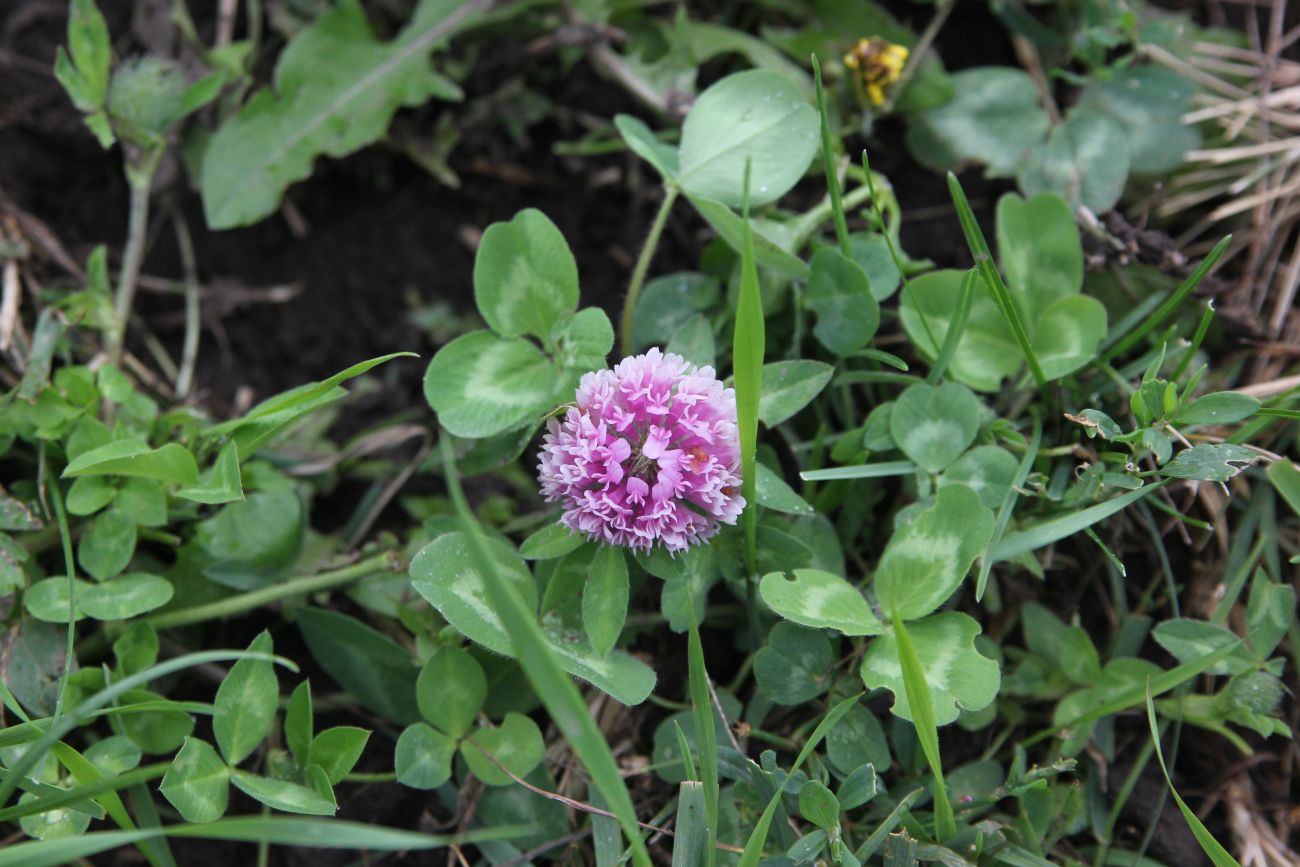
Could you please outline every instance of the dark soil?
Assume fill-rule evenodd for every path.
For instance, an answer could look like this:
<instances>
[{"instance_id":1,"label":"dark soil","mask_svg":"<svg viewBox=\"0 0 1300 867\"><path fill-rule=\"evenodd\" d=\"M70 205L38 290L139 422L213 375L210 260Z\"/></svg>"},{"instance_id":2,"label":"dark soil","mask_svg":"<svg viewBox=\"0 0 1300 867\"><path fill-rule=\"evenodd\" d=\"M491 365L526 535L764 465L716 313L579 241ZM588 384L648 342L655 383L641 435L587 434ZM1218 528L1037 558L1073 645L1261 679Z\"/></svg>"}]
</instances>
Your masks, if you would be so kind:
<instances>
[{"instance_id":1,"label":"dark soil","mask_svg":"<svg viewBox=\"0 0 1300 867\"><path fill-rule=\"evenodd\" d=\"M652 176L631 156L567 157L555 155L554 144L580 138L582 113L606 117L620 111L645 114L627 94L582 63L563 75L549 57L529 57L522 45L502 41L479 58L467 88L467 105L522 77L554 103L543 122L528 128L526 140L514 142L501 126L484 120L465 128L450 164L463 183L452 189L391 148L376 145L346 159L320 161L312 178L289 190L292 221L282 212L250 228L218 233L205 230L200 203L173 166L155 205L155 216L177 208L194 234L200 279L208 288L197 400L217 417L305 381L320 379L365 358L400 350L431 351L429 336L409 318L415 309L443 300L462 313L472 313L472 263L477 238L485 227L526 207L539 207L555 221L573 248L579 266L584 302L600 304L615 319L631 266L658 203ZM100 243L120 252L125 228L127 197L118 151L101 151L48 71L65 29L63 2L0 0L0 197L41 221L78 264ZM871 143L873 168L889 177L905 210L902 240L909 255L945 266L967 266L970 260L943 179L912 163L903 145L901 121L885 120ZM949 69L1016 61L1004 32L982 4L959 3L938 44ZM434 798L393 785L343 786L340 817L430 831ZM359 407L349 427L359 427L403 410L424 410L419 385L424 363L407 359L393 366L384 390ZM683 207L676 213L654 266L657 273L694 267L702 225ZM1166 808L1150 852L1170 865L1198 865L1204 858L1170 807ZM179 298L149 293L140 302L144 323L172 353L178 352L183 328ZM183 275L171 225L157 219L144 272L173 281ZM230 864L249 848L191 841L174 844L180 864ZM1009 187L968 170L961 179L982 223L989 227L994 201ZM347 853L278 852L271 864L322 866L354 862ZM400 114L398 128L427 132L447 105L436 105ZM392 740L377 731L360 770L387 770ZM72 277L45 251L38 250L35 271L50 284L69 283ZM131 31L123 5L104 3L114 35ZM386 864L446 864L446 853L411 853ZM272 303L254 298L258 290L296 285L293 297ZM899 15L928 17L931 7L896 3ZM1216 779L1223 759L1206 759L1207 782ZM291 648L297 631L286 625L275 636ZM1131 826L1146 829L1152 816L1139 811ZM125 855L101 863L135 863ZM134 52L127 36L117 48ZM1132 801L1149 806L1157 794ZM653 719L641 716L648 735Z\"/></svg>"}]
</instances>

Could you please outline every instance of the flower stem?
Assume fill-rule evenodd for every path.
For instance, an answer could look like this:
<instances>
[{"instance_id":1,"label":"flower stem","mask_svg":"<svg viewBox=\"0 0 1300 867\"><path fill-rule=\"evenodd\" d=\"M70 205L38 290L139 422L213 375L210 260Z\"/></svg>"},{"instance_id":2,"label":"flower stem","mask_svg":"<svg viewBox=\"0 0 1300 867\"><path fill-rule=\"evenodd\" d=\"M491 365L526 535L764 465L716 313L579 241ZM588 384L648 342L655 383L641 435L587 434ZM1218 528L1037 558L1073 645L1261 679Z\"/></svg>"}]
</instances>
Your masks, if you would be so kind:
<instances>
[{"instance_id":1,"label":"flower stem","mask_svg":"<svg viewBox=\"0 0 1300 867\"><path fill-rule=\"evenodd\" d=\"M397 555L386 551L340 569L292 579L280 584L243 593L213 602L167 612L144 619L156 629L161 629L189 625L245 612L282 599L341 586L380 571L394 570L400 567Z\"/></svg>"},{"instance_id":2,"label":"flower stem","mask_svg":"<svg viewBox=\"0 0 1300 867\"><path fill-rule=\"evenodd\" d=\"M632 274L621 318L620 343L622 355L630 355L634 351L633 340L633 326L636 304L650 264L672 207L679 193L679 188L674 184L665 187L665 195L645 242Z\"/></svg>"},{"instance_id":3,"label":"flower stem","mask_svg":"<svg viewBox=\"0 0 1300 867\"><path fill-rule=\"evenodd\" d=\"M141 157L138 165L128 164L127 173L130 189L130 200L127 237L115 300L115 319L113 329L109 337L108 360L115 367L120 367L127 328L132 310L146 245L150 192L153 177L163 152L163 148L152 148Z\"/></svg>"}]
</instances>

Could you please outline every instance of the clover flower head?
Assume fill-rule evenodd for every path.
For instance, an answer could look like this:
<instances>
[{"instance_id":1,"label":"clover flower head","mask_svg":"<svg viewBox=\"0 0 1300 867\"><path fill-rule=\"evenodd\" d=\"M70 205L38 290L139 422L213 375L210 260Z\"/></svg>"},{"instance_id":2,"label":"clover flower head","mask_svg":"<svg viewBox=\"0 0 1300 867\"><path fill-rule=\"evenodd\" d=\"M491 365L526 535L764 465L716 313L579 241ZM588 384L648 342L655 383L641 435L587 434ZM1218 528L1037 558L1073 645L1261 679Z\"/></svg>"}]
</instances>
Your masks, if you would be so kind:
<instances>
[{"instance_id":1,"label":"clover flower head","mask_svg":"<svg viewBox=\"0 0 1300 867\"><path fill-rule=\"evenodd\" d=\"M659 543L672 554L713 537L723 523L734 524L746 504L740 493L740 458L734 390L723 386L710 366L695 368L678 355L652 348L644 354L623 359L614 369L589 372L582 377L574 401L561 418L550 419L538 460L541 491L547 500L563 504L562 524L592 540L647 551Z\"/></svg>"}]
</instances>

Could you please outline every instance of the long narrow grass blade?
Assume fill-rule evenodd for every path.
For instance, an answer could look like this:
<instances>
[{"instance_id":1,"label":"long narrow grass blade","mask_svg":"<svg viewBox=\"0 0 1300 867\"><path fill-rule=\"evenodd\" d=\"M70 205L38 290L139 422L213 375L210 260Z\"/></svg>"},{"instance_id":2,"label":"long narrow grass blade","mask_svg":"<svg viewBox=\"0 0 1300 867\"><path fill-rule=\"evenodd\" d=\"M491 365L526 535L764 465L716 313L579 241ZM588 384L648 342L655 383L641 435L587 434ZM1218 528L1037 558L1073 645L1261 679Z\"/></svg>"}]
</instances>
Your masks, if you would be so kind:
<instances>
[{"instance_id":1,"label":"long narrow grass blade","mask_svg":"<svg viewBox=\"0 0 1300 867\"><path fill-rule=\"evenodd\" d=\"M1147 686L1129 689L1087 712L1060 724L1042 730L1020 742L1020 746L1027 748L1052 736L1065 729L1074 729L1106 716L1112 715L1140 705L1149 690L1152 695L1159 696L1202 674L1233 653L1242 643L1236 640L1199 659L1178 666L1149 679Z\"/></svg>"},{"instance_id":2,"label":"long narrow grass blade","mask_svg":"<svg viewBox=\"0 0 1300 867\"><path fill-rule=\"evenodd\" d=\"M961 286L956 313L945 335L944 342L927 378L927 382L934 386L940 382L953 355L954 355L968 319L973 301L975 282L979 274L974 268L966 272Z\"/></svg>"},{"instance_id":3,"label":"long narrow grass blade","mask_svg":"<svg viewBox=\"0 0 1300 867\"><path fill-rule=\"evenodd\" d=\"M1042 441L1042 418L1035 413L1033 420L1033 429L1026 452L1018 467L1012 482L1009 486L997 513L988 551L981 556L976 589L976 601L981 600L986 589L992 567L995 561L990 552L993 547L999 544L1008 526L1019 497L1019 492L1023 487L1037 457Z\"/></svg>"},{"instance_id":4,"label":"long narrow grass blade","mask_svg":"<svg viewBox=\"0 0 1300 867\"><path fill-rule=\"evenodd\" d=\"M1207 301L1200 321L1191 342L1185 351L1170 379L1175 382L1179 381L1190 365L1204 340L1214 317L1215 311L1212 301Z\"/></svg>"},{"instance_id":5,"label":"long narrow grass blade","mask_svg":"<svg viewBox=\"0 0 1300 867\"><path fill-rule=\"evenodd\" d=\"M1230 235L1223 238L1198 266L1170 296L1138 326L1118 340L1105 351L1099 361L1104 364L1125 353L1157 327L1177 309L1215 265L1226 251L1231 240Z\"/></svg>"},{"instance_id":6,"label":"long narrow grass blade","mask_svg":"<svg viewBox=\"0 0 1300 867\"><path fill-rule=\"evenodd\" d=\"M829 481L884 477L900 475L910 475L918 469L917 465L910 461L893 461L846 466L800 472L800 478L805 481Z\"/></svg>"},{"instance_id":7,"label":"long narrow grass blade","mask_svg":"<svg viewBox=\"0 0 1300 867\"><path fill-rule=\"evenodd\" d=\"M672 857L672 867L702 867L713 862L715 848L713 844L714 831L707 818L707 784L687 781L680 784L675 824L675 829Z\"/></svg>"},{"instance_id":8,"label":"long narrow grass blade","mask_svg":"<svg viewBox=\"0 0 1300 867\"><path fill-rule=\"evenodd\" d=\"M748 206L749 173L747 164L745 187L744 228L741 262L741 273L733 343L734 390L736 395L739 439L742 463L742 490L746 503L742 519L746 543L747 563L751 577L757 570L757 507L755 491L755 457L757 444L758 414L763 361L765 353L765 325L755 260L752 228L749 222Z\"/></svg>"},{"instance_id":9,"label":"long narrow grass blade","mask_svg":"<svg viewBox=\"0 0 1300 867\"><path fill-rule=\"evenodd\" d=\"M835 166L835 150L832 146L832 140L827 103L819 61L815 53L811 56L816 92L816 97L820 118L822 157L837 239L840 250L846 257L852 257L846 218L838 176Z\"/></svg>"},{"instance_id":10,"label":"long narrow grass blade","mask_svg":"<svg viewBox=\"0 0 1300 867\"><path fill-rule=\"evenodd\" d=\"M783 793L782 788L778 787L777 791L773 794L748 838L737 867L756 867L760 859L770 831L771 825ZM861 699L860 693L838 703L816 727L799 753L789 771L791 775L795 774L838 721Z\"/></svg>"},{"instance_id":11,"label":"long narrow grass blade","mask_svg":"<svg viewBox=\"0 0 1300 867\"><path fill-rule=\"evenodd\" d=\"M1040 391L1046 389L1046 377L1033 349L1019 311L995 264L983 233L979 226L959 181L953 173L948 173L948 184L961 226L976 265L990 293L1012 332L1013 336Z\"/></svg>"},{"instance_id":12,"label":"long narrow grass blade","mask_svg":"<svg viewBox=\"0 0 1300 867\"><path fill-rule=\"evenodd\" d=\"M1190 830L1205 853L1217 867L1240 867L1239 863L1214 837L1180 796L1173 784L1164 760L1151 692L1149 686L1145 696L1147 718L1159 765L1172 795Z\"/></svg>"},{"instance_id":13,"label":"long narrow grass blade","mask_svg":"<svg viewBox=\"0 0 1300 867\"><path fill-rule=\"evenodd\" d=\"M298 669L296 664L286 658L244 650L213 650L188 654L168 660L126 677L91 695L50 725L43 735L10 767L10 775L0 782L0 804L6 803L13 793L19 779L25 777L53 746L90 714L113 701L126 692L142 686L151 681L181 670L209 663L231 661L243 658L267 660L281 665L296 673Z\"/></svg>"},{"instance_id":14,"label":"long narrow grass blade","mask_svg":"<svg viewBox=\"0 0 1300 867\"><path fill-rule=\"evenodd\" d=\"M904 622L891 613L904 686L918 740L934 777L934 803L936 835L941 844L956 835L955 817L947 793L930 690L923 666L912 643Z\"/></svg>"},{"instance_id":15,"label":"long narrow grass blade","mask_svg":"<svg viewBox=\"0 0 1300 867\"><path fill-rule=\"evenodd\" d=\"M181 825L131 831L98 831L70 838L19 843L0 849L0 867L57 867L116 848L163 836L274 844L299 847L390 851L439 849L454 844L469 844L480 841L505 839L537 833L533 825L517 825L470 831L460 835L433 835L335 819L248 816L228 818L205 824Z\"/></svg>"},{"instance_id":16,"label":"long narrow grass blade","mask_svg":"<svg viewBox=\"0 0 1300 867\"><path fill-rule=\"evenodd\" d=\"M889 834L902 822L912 804L920 797L924 790L917 788L907 793L897 804L855 853L855 858L861 863L874 856L884 843Z\"/></svg>"},{"instance_id":17,"label":"long narrow grass blade","mask_svg":"<svg viewBox=\"0 0 1300 867\"><path fill-rule=\"evenodd\" d=\"M700 775L707 830L707 860L711 866L714 860L719 810L719 771L713 707L702 645L691 603L692 614L688 640L688 655L689 689L691 700L697 749L700 761Z\"/></svg>"},{"instance_id":18,"label":"long narrow grass blade","mask_svg":"<svg viewBox=\"0 0 1300 867\"><path fill-rule=\"evenodd\" d=\"M54 787L43 787L41 796L0 810L0 822L14 821L22 817L59 809L66 809L87 813L99 819L104 815L101 807L96 815L93 811L97 806L89 800L109 791L119 791L137 784L162 778L170 766L170 762L162 762L144 766L110 778L102 778L93 783L65 790L61 790Z\"/></svg>"},{"instance_id":19,"label":"long narrow grass blade","mask_svg":"<svg viewBox=\"0 0 1300 867\"><path fill-rule=\"evenodd\" d=\"M988 555L989 561L1002 561L1042 547L1077 533L1118 512L1149 494L1167 482L1160 481L1140 488L1087 508L1028 526L1022 530L1006 536L990 548Z\"/></svg>"},{"instance_id":20,"label":"long narrow grass blade","mask_svg":"<svg viewBox=\"0 0 1300 867\"><path fill-rule=\"evenodd\" d=\"M480 527L468 504L461 486L449 435L444 430L440 435L445 480L455 508L464 526L475 567L482 574L489 601L511 637L519 662L534 690L590 775L593 783L617 818L632 849L634 863L639 867L650 867L651 862L640 833L632 800L606 741L576 687L560 665L552 647L535 618L512 584L498 572Z\"/></svg>"}]
</instances>

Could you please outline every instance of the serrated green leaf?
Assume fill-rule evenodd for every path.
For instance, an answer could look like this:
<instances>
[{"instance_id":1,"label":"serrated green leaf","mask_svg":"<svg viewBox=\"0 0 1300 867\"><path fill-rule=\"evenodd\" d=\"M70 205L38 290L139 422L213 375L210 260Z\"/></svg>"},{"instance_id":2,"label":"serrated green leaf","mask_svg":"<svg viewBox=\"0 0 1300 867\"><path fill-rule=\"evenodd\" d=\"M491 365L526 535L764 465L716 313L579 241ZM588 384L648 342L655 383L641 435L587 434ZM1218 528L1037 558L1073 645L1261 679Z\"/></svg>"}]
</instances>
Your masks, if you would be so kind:
<instances>
[{"instance_id":1,"label":"serrated green leaf","mask_svg":"<svg viewBox=\"0 0 1300 867\"><path fill-rule=\"evenodd\" d=\"M212 721L213 735L226 761L233 767L242 761L256 749L268 732L274 720L278 704L278 683L272 662L262 659L244 658L235 663L217 690ZM249 646L248 651L269 654L274 650L269 632L262 631Z\"/></svg>"}]
</instances>

